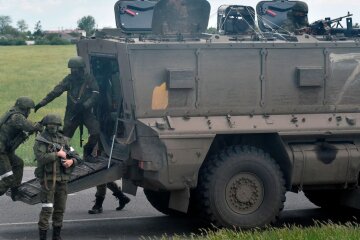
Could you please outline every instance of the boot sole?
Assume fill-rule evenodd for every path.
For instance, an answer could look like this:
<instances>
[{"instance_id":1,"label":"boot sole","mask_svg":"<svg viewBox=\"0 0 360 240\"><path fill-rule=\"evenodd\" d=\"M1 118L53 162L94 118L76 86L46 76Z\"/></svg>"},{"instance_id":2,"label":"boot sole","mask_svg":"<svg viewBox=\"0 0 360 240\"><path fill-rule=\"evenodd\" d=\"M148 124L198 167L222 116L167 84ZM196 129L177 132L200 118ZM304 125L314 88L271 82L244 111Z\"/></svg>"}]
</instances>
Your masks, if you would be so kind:
<instances>
[{"instance_id":1,"label":"boot sole","mask_svg":"<svg viewBox=\"0 0 360 240\"><path fill-rule=\"evenodd\" d=\"M100 214L104 211L103 210L99 210L93 211L95 210L89 210L88 213L91 214Z\"/></svg>"}]
</instances>

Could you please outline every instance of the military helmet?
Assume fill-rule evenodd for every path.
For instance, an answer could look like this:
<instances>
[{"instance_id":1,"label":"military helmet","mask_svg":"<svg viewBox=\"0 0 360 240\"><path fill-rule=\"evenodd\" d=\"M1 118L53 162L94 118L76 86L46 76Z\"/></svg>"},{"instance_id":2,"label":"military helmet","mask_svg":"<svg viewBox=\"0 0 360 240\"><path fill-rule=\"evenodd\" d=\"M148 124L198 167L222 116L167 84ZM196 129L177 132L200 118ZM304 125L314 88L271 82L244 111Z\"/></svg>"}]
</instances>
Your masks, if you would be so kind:
<instances>
[{"instance_id":1,"label":"military helmet","mask_svg":"<svg viewBox=\"0 0 360 240\"><path fill-rule=\"evenodd\" d=\"M35 107L35 103L34 102L31 98L27 97L19 97L16 101L15 106L16 106L22 109L30 109Z\"/></svg>"},{"instance_id":2,"label":"military helmet","mask_svg":"<svg viewBox=\"0 0 360 240\"><path fill-rule=\"evenodd\" d=\"M308 11L308 5L304 2L298 1L300 2L296 2L294 6L292 7L292 11L295 12L299 12L306 13L307 15Z\"/></svg>"},{"instance_id":3,"label":"military helmet","mask_svg":"<svg viewBox=\"0 0 360 240\"><path fill-rule=\"evenodd\" d=\"M57 125L61 126L62 124L62 120L60 116L56 114L50 114L46 115L42 120L41 123L46 126L47 125L51 124L53 125Z\"/></svg>"},{"instance_id":4,"label":"military helmet","mask_svg":"<svg viewBox=\"0 0 360 240\"><path fill-rule=\"evenodd\" d=\"M69 59L68 66L68 68L85 68L85 62L83 58L78 56L79 57L74 57Z\"/></svg>"}]
</instances>

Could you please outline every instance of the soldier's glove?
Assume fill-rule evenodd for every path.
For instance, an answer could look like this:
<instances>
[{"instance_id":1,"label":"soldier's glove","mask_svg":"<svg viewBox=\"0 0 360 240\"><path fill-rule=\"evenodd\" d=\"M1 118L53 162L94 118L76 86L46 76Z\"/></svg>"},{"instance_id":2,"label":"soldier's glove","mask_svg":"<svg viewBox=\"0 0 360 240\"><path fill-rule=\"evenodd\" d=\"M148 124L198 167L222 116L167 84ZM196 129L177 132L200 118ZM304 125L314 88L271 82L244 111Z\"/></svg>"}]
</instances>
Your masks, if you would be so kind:
<instances>
[{"instance_id":1,"label":"soldier's glove","mask_svg":"<svg viewBox=\"0 0 360 240\"><path fill-rule=\"evenodd\" d=\"M34 112L36 113L39 109L43 107L44 106L40 103L38 103L34 108Z\"/></svg>"}]
</instances>

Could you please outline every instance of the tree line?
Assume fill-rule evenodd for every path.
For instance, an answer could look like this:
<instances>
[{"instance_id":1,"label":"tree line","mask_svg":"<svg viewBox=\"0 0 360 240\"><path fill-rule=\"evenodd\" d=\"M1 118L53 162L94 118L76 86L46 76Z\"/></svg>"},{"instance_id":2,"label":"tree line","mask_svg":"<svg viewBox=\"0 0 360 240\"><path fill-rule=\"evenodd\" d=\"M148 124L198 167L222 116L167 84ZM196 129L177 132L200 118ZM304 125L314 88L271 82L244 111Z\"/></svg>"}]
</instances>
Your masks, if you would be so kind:
<instances>
[{"instance_id":1,"label":"tree line","mask_svg":"<svg viewBox=\"0 0 360 240\"><path fill-rule=\"evenodd\" d=\"M59 45L72 44L68 40L62 39L58 33L47 33L43 29L41 21L36 22L34 26L32 32L27 22L23 19L19 20L14 23L11 16L4 15L0 15L0 45L26 45L26 41L34 41L35 44L42 45ZM77 29L85 31L87 36L92 35L95 31L95 27L96 23L95 18L89 15L81 18L77 21ZM79 38L82 36L78 36Z\"/></svg>"}]
</instances>

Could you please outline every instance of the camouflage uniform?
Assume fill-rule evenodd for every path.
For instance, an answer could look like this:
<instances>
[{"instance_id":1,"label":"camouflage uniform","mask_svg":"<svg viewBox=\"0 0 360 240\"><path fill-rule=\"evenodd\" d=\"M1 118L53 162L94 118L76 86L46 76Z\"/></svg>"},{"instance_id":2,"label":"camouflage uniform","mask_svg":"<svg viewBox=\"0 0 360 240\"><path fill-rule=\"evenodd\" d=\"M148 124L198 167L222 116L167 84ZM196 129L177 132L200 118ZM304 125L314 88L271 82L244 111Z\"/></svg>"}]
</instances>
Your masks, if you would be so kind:
<instances>
[{"instance_id":1,"label":"camouflage uniform","mask_svg":"<svg viewBox=\"0 0 360 240\"><path fill-rule=\"evenodd\" d=\"M307 16L308 12L308 8L306 4L302 2L297 2L293 7L291 11L289 11L287 15L287 19L283 22L279 30L295 33L297 29L298 30L309 26L309 24ZM304 16L297 16L297 13L300 13Z\"/></svg>"},{"instance_id":2,"label":"camouflage uniform","mask_svg":"<svg viewBox=\"0 0 360 240\"><path fill-rule=\"evenodd\" d=\"M98 121L92 111L92 109L96 102L99 92L99 88L95 79L90 75L86 73L78 76L75 76L71 73L60 82L35 108L36 110L46 105L66 91L67 93L67 103L64 121L64 126L63 130L65 137L72 138L77 128L81 125L85 125L88 130L90 135L87 143L84 147L84 157L87 157L91 156L93 150L98 142L100 129ZM70 63L72 59L69 60L69 67L71 67Z\"/></svg>"},{"instance_id":3,"label":"camouflage uniform","mask_svg":"<svg viewBox=\"0 0 360 240\"><path fill-rule=\"evenodd\" d=\"M53 227L54 231L53 239L60 239L60 232L63 221L63 216L65 211L67 198L67 183L70 179L70 175L73 169L78 163L76 159L73 159L74 163L70 168L63 167L61 162L62 158L58 157L56 151L52 149L52 146L40 139L44 139L49 142L56 143L62 146L68 146L68 139L61 132L57 131L54 133L50 133L47 128L35 139L34 152L37 162L37 167L35 171L35 175L40 181L42 190L40 196L42 204L42 209L40 213L38 225L40 233L40 239L46 239L46 232L49 228L49 220L52 214ZM51 117L61 123L61 118L56 115L47 115L44 119ZM55 123L47 123L45 121L44 125L51 124Z\"/></svg>"},{"instance_id":4,"label":"camouflage uniform","mask_svg":"<svg viewBox=\"0 0 360 240\"><path fill-rule=\"evenodd\" d=\"M25 133L33 133L36 131L41 131L42 128L39 124L35 124L27 119L30 109L34 107L34 104L32 100L26 97L23 97L18 99L14 107L13 107L1 117L0 124L0 196L4 194L9 188L12 188L12 197L17 188L21 183L23 175L23 170L24 164L22 159L15 155L15 151L19 144L26 139ZM28 106L22 106L20 101L26 101Z\"/></svg>"}]
</instances>

